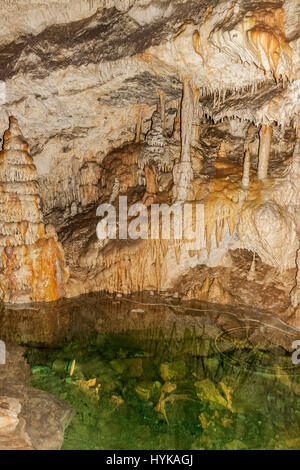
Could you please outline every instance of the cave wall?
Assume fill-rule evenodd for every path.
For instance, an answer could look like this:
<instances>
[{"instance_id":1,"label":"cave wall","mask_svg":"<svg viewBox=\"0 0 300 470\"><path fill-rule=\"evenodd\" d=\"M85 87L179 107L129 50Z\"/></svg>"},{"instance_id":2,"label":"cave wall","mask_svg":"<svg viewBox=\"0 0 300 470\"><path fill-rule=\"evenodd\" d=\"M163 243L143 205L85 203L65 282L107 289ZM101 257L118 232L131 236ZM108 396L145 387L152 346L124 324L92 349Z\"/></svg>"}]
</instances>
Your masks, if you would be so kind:
<instances>
[{"instance_id":1,"label":"cave wall","mask_svg":"<svg viewBox=\"0 0 300 470\"><path fill-rule=\"evenodd\" d=\"M163 291L174 289L179 278L189 279L190 270L202 269L198 281L178 295L226 303L242 302L268 309L273 307L271 293L276 284L280 292L279 312L285 319L297 315L299 224L298 196L300 45L299 4L296 0L274 1L240 0L236 2L181 0L106 0L42 1L17 0L8 3L2 0L0 24L0 77L2 81L0 115L0 136L10 127L9 117L14 116L28 145L36 173L33 179L39 187L41 223L50 224L55 246L61 241L64 251L60 261L64 272L66 260L70 267L70 280L66 269L63 288L56 297L76 295L102 289L122 293L145 289ZM144 240L119 245L112 241L100 243L96 235L96 207L102 202L117 204L118 195L127 195L130 202L142 202L149 206L154 202L197 201L205 205L205 246L201 252L191 253L180 243ZM234 295L232 278L239 269L244 273L246 294ZM251 281L260 295L259 304L251 294ZM216 279L224 269L224 281ZM27 293L25 299L38 300ZM21 9L22 21L17 20Z\"/></svg>"}]
</instances>

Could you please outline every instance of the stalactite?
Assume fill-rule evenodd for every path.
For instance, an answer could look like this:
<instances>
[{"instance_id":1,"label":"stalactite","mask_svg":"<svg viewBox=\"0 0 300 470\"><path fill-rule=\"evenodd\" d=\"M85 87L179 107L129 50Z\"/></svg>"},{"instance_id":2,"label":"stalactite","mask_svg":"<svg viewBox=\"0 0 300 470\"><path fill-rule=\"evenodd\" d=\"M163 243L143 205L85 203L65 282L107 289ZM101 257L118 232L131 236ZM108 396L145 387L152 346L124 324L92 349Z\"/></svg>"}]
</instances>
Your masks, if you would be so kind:
<instances>
[{"instance_id":1,"label":"stalactite","mask_svg":"<svg viewBox=\"0 0 300 470\"><path fill-rule=\"evenodd\" d=\"M269 68L273 73L277 82L279 78L277 71L279 62L282 56L284 57L288 65L288 70L284 72L286 73L287 79L292 72L292 52L284 32L284 18L285 14L283 9L279 8L272 11L268 10L259 10L253 13L253 15L249 20L255 24L252 28L247 31L246 36L250 47L254 47L258 59L260 63L263 63L262 56L262 50L268 60Z\"/></svg>"},{"instance_id":2,"label":"stalactite","mask_svg":"<svg viewBox=\"0 0 300 470\"><path fill-rule=\"evenodd\" d=\"M109 204L113 204L117 197L118 197L120 190L120 182L118 177L115 177L115 178L111 194L109 200Z\"/></svg>"},{"instance_id":3,"label":"stalactite","mask_svg":"<svg viewBox=\"0 0 300 470\"><path fill-rule=\"evenodd\" d=\"M190 83L190 82L187 78L184 82L184 87L182 104L181 115L181 131L182 137L181 160L183 162L190 162L190 140L192 128L192 124L194 112L194 95Z\"/></svg>"},{"instance_id":4,"label":"stalactite","mask_svg":"<svg viewBox=\"0 0 300 470\"><path fill-rule=\"evenodd\" d=\"M138 166L143 171L146 165L150 166L155 163L160 171L166 171L169 167L170 162L164 158L165 150L165 146L166 142L163 133L163 126L160 111L160 107L153 113L152 118L152 123L150 131L147 133L146 138L145 145L140 153L138 161Z\"/></svg>"},{"instance_id":5,"label":"stalactite","mask_svg":"<svg viewBox=\"0 0 300 470\"><path fill-rule=\"evenodd\" d=\"M267 177L269 163L270 153L272 134L272 125L262 125L260 132L260 142L259 151L258 174L258 178L262 180L266 179Z\"/></svg>"}]
</instances>

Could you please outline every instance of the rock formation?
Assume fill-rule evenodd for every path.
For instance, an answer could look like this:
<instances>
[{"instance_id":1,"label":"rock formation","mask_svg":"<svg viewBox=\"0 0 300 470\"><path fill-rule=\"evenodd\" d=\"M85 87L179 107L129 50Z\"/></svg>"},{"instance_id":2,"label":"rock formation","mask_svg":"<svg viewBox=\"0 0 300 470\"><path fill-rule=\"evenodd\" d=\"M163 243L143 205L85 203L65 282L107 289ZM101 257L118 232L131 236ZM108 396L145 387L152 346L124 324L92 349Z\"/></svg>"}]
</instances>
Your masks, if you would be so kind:
<instances>
[{"instance_id":1,"label":"rock formation","mask_svg":"<svg viewBox=\"0 0 300 470\"><path fill-rule=\"evenodd\" d=\"M0 283L2 299L6 302L52 301L64 296L64 289L67 278L67 272L65 267L63 250L58 241L53 227L44 225L42 218L41 205L37 180L36 168L31 157L28 152L28 145L22 135L16 119L10 116L10 125L4 136L3 149L1 153L0 173L1 221L0 229L1 263Z\"/></svg>"},{"instance_id":2,"label":"rock formation","mask_svg":"<svg viewBox=\"0 0 300 470\"><path fill-rule=\"evenodd\" d=\"M145 181L146 189L143 199L144 204L149 205L155 201L155 196L159 191L159 184L160 174L169 171L171 163L167 157L165 150L166 143L164 133L164 119L162 114L164 107L161 103L157 110L153 113L151 121L151 128L146 135L144 146L139 155L138 164L140 171L140 178Z\"/></svg>"},{"instance_id":3,"label":"rock formation","mask_svg":"<svg viewBox=\"0 0 300 470\"><path fill-rule=\"evenodd\" d=\"M245 152L244 160L243 173L242 186L246 188L249 186L250 170L250 154L248 149L246 149Z\"/></svg>"},{"instance_id":4,"label":"rock formation","mask_svg":"<svg viewBox=\"0 0 300 470\"><path fill-rule=\"evenodd\" d=\"M1 365L0 372L0 450L59 450L62 445L64 437L64 430L70 422L74 413L72 407L46 392L33 389L29 384L31 377L31 372L30 367L24 358L24 349L18 346L9 345L7 348L7 361L5 365Z\"/></svg>"},{"instance_id":5,"label":"rock formation","mask_svg":"<svg viewBox=\"0 0 300 470\"><path fill-rule=\"evenodd\" d=\"M1 189L0 245L2 250L0 281L3 300L7 302L50 300L102 290L121 294L144 290L201 298L274 310L283 318L300 326L296 318L298 283L297 273L299 242L299 122L300 104L299 4L294 0L280 2L213 1L209 4L193 0L168 2L164 0L99 0L49 4L43 0L33 5L27 0L17 0L10 3L1 19L0 50L1 73L6 95L0 110L0 132L4 133L9 115L16 116L29 145L34 164L15 120L10 121L10 130L5 133L0 169ZM186 233L178 240L172 231L169 239L154 239L98 240L96 210L101 203L112 204L117 214L119 196L127 196L128 206L140 202L147 206L149 218L152 204L190 203L194 211L189 229L196 224L196 206L202 205L201 248L189 249ZM190 286L180 287L180 279L189 279L192 272L197 277ZM24 21L17 25L15 18L21 3ZM244 281L243 291L234 286L238 276ZM70 280L65 267L64 255L70 267Z\"/></svg>"},{"instance_id":6,"label":"rock formation","mask_svg":"<svg viewBox=\"0 0 300 470\"><path fill-rule=\"evenodd\" d=\"M194 97L189 79L184 79L183 91L183 95L181 107L181 152L180 161L175 166L173 171L174 189L173 195L175 201L179 201L184 202L187 198L188 187L193 177L193 171L191 163L190 153L192 129L192 126L194 114Z\"/></svg>"},{"instance_id":7,"label":"rock formation","mask_svg":"<svg viewBox=\"0 0 300 470\"><path fill-rule=\"evenodd\" d=\"M192 352L186 363L195 391L191 403L192 426L197 425L201 439L216 437L219 430L209 423L218 415L222 432L227 435L226 448L244 448L243 441L232 440L230 428L246 430L243 410L232 399L225 368L228 343L225 337L224 351L213 349L226 329L237 332L237 363L249 376L240 339L241 328L253 340L256 366L264 366L270 337L276 346L271 372L278 389L282 421L273 423L276 430L270 441L271 448L287 422L298 431L297 411L286 415L280 401L284 388L288 407L295 389L300 394L299 384L291 385L289 372L282 374L281 365L293 373L289 356L277 365L279 348L291 351L300 329L300 0L171 0L0 0L0 137L4 137L0 161L0 449L60 449L73 410L51 395L29 387L30 369L23 356L24 350L9 343L44 346L36 371L44 386L44 379L62 371L60 395L80 401L81 391L90 392L89 398L101 399L97 411L101 438L107 432L110 418L119 406L123 418L132 407L128 394L145 401L168 423L166 408L183 397L169 363L159 363L157 381L151 370L158 365L148 353L131 359L131 350L117 347L114 361L102 335L129 330L150 334L152 346L164 328L167 332L164 345L172 339L183 354L177 335ZM105 351L99 361L100 375L86 375L67 344L67 361L49 361L48 347L53 349L80 336L80 340L95 333L95 355L103 342ZM262 383L266 384L266 410L273 406L275 398L269 391L272 381L255 372L253 413L261 412L260 393ZM240 400L247 402L251 390L239 385L242 375L234 373ZM142 417L135 431L143 436L152 430ZM266 423L257 420L258 439L270 433ZM203 338L203 352L195 347L194 334ZM137 381L139 372L144 366L146 383ZM78 413L73 431L80 428L82 417ZM206 367L210 378L196 375ZM163 429L156 437L161 444L165 438ZM122 382L133 377L132 389ZM121 375L118 365L128 363ZM194 412L195 399L202 410ZM300 446L298 437L290 446Z\"/></svg>"},{"instance_id":8,"label":"rock formation","mask_svg":"<svg viewBox=\"0 0 300 470\"><path fill-rule=\"evenodd\" d=\"M269 161L270 155L271 142L272 132L272 126L263 125L260 131L260 142L259 153L258 160L259 158L258 169L258 178L262 180L267 179Z\"/></svg>"}]
</instances>

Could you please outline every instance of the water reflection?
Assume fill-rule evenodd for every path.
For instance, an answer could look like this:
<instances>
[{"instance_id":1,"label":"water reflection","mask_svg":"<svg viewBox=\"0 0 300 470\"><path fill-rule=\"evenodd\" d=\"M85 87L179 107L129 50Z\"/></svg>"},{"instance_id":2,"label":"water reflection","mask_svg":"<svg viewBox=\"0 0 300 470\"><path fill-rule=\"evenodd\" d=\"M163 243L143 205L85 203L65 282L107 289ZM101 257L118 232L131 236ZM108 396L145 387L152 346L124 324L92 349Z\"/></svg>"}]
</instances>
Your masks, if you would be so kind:
<instances>
[{"instance_id":1,"label":"water reflection","mask_svg":"<svg viewBox=\"0 0 300 470\"><path fill-rule=\"evenodd\" d=\"M27 345L27 357L33 372L32 386L51 392L74 406L76 414L65 433L64 449L300 449L300 398L299 365L293 364L291 359L292 343L300 338L298 330L289 326L272 314L247 308L232 308L198 302L183 302L177 299L160 296L140 295L120 298L99 294L91 294L80 298L53 303L18 307L2 306L0 316L1 338Z\"/></svg>"}]
</instances>

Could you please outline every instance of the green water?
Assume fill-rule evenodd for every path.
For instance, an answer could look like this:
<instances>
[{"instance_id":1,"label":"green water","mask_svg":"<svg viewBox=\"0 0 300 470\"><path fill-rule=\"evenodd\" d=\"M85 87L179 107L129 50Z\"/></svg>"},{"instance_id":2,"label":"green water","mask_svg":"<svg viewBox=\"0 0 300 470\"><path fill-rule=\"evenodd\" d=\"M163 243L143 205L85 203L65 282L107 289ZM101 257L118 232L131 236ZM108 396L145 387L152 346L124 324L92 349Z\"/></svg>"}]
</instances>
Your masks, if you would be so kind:
<instances>
[{"instance_id":1,"label":"green water","mask_svg":"<svg viewBox=\"0 0 300 470\"><path fill-rule=\"evenodd\" d=\"M59 349L27 348L27 357L33 372L32 385L55 395L73 406L76 411L71 423L66 429L63 449L176 449L300 449L300 393L299 368L292 365L290 354L280 347L268 344L254 345L240 336L233 338L224 334L215 339L208 336L195 337L192 330L186 329L180 339L163 333L163 330L125 333L121 334L96 334L88 339L69 342Z\"/></svg>"}]
</instances>

